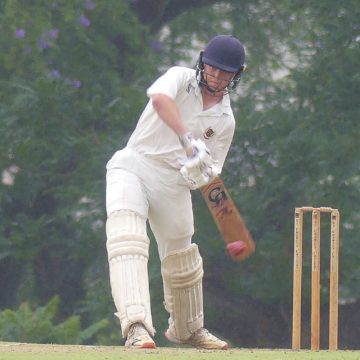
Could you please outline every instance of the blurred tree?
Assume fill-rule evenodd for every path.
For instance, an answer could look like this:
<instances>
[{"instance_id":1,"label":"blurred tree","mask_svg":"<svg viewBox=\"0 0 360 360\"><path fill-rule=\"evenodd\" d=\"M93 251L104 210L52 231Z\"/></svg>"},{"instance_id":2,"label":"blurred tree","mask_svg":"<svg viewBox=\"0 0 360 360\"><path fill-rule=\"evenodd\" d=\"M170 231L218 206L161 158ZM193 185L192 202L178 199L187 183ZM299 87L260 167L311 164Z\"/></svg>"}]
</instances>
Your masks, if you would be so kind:
<instances>
[{"instance_id":1,"label":"blurred tree","mask_svg":"<svg viewBox=\"0 0 360 360\"><path fill-rule=\"evenodd\" d=\"M27 300L35 306L44 304L57 294L62 298L59 318L64 319L74 312L81 315L84 327L109 316L114 327L94 341L105 343L119 343L119 330L112 316L113 306L109 289L104 234L105 163L115 150L124 146L146 101L145 89L158 74L173 64L195 65L199 52L210 37L219 33L232 33L240 38L246 46L249 69L232 98L238 123L234 140L223 175L257 242L257 253L242 264L232 264L224 251L223 244L199 194L194 192L197 234L193 240L200 244L205 266L204 290L207 326L241 346L288 347L290 343L292 268L292 221L294 207L305 205L338 207L341 213L341 300L343 304L341 334L348 333L340 345L358 348L359 318L353 311L359 303L359 246L356 235L359 231L360 169L359 158L359 39L358 32L359 4L354 0L345 2L308 0L303 2L275 1L114 1L89 0L32 2L15 0L1 2L0 23L0 74L0 168L2 172L0 193L0 308L14 307ZM150 274L155 324L160 334L166 326L166 314L162 305L162 290L155 241L151 245ZM309 272L310 258L305 256L305 275ZM308 277L304 276L306 294L309 290ZM323 281L328 279L328 271L323 269ZM323 255L328 257L328 249L324 248ZM164 344L160 335L156 342Z\"/></svg>"},{"instance_id":2,"label":"blurred tree","mask_svg":"<svg viewBox=\"0 0 360 360\"><path fill-rule=\"evenodd\" d=\"M102 263L102 272L107 284L104 233L104 181L106 161L115 149L124 145L145 97L143 89L153 75L156 53L144 35L145 31L124 2L96 2L90 1L56 2L44 1L36 5L31 2L17 1L5 2L0 24L2 53L0 59L1 128L0 161L2 180L0 187L0 253L1 285L0 306L15 306L25 300L30 300L35 304L46 302L57 293L62 298L60 316L66 316L73 312L79 302L85 295L87 284L84 280L84 274L87 269Z\"/></svg>"}]
</instances>

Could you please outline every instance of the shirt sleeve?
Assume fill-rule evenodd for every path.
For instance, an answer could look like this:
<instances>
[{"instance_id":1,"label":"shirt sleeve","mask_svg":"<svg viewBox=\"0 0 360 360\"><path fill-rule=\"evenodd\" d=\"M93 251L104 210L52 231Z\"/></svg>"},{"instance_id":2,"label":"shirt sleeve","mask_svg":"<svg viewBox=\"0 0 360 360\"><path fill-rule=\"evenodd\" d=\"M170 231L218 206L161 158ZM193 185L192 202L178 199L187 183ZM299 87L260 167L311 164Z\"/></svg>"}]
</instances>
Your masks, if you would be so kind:
<instances>
[{"instance_id":1,"label":"shirt sleeve","mask_svg":"<svg viewBox=\"0 0 360 360\"><path fill-rule=\"evenodd\" d=\"M147 90L147 96L150 97L155 94L164 94L168 96L174 100L179 90L189 81L191 73L188 69L179 66L175 66L170 68L167 72L158 78Z\"/></svg>"}]
</instances>

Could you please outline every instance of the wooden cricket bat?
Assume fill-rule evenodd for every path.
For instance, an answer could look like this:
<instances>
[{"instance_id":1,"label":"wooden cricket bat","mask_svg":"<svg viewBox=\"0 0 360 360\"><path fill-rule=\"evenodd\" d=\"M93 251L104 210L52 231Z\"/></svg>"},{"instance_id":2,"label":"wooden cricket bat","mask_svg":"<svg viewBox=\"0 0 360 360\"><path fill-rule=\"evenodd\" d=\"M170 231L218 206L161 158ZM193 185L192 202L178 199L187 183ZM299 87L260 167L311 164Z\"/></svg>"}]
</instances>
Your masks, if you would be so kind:
<instances>
[{"instance_id":1,"label":"wooden cricket bat","mask_svg":"<svg viewBox=\"0 0 360 360\"><path fill-rule=\"evenodd\" d=\"M239 254L230 256L236 261L240 261L246 259L254 253L256 245L249 232L239 212L231 198L222 180L217 176L212 182L200 189L205 201L216 224L226 244L229 244L238 241L243 241L246 245L245 249Z\"/></svg>"}]
</instances>

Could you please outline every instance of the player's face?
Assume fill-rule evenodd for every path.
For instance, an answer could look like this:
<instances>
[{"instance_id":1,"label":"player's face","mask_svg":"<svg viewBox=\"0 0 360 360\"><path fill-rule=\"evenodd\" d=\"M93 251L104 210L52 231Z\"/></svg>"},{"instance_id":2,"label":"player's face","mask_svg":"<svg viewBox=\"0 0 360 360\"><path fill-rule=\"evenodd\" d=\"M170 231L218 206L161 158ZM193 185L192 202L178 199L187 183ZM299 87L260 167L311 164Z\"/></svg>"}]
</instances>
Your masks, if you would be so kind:
<instances>
[{"instance_id":1,"label":"player's face","mask_svg":"<svg viewBox=\"0 0 360 360\"><path fill-rule=\"evenodd\" d=\"M206 64L204 66L204 77L207 82L208 86L216 91L223 91L228 85L233 78L235 74L234 73L221 70Z\"/></svg>"}]
</instances>

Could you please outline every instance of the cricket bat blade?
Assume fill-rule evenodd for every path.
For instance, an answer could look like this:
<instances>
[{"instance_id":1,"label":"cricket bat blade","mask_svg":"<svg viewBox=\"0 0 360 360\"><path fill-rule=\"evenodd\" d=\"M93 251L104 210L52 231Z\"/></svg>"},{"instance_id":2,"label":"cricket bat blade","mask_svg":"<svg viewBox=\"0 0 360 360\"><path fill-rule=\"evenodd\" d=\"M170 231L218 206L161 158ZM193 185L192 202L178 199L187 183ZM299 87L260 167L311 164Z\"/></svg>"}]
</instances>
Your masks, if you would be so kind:
<instances>
[{"instance_id":1,"label":"cricket bat blade","mask_svg":"<svg viewBox=\"0 0 360 360\"><path fill-rule=\"evenodd\" d=\"M200 189L203 197L214 220L226 244L233 243L237 241L241 241L245 243L246 247L240 254L234 255L229 254L236 261L241 261L252 255L255 251L256 245L241 215L234 203L222 180L218 176L210 183Z\"/></svg>"}]
</instances>

